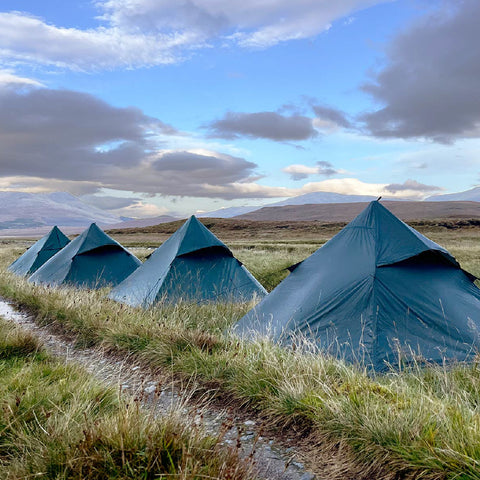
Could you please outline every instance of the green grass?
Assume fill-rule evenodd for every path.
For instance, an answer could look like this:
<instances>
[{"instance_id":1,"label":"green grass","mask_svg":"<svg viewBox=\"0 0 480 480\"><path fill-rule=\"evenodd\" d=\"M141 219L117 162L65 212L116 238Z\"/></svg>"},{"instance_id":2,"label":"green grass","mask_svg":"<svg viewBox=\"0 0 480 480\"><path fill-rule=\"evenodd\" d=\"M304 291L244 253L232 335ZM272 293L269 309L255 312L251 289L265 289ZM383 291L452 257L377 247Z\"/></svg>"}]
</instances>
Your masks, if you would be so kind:
<instances>
[{"instance_id":1,"label":"green grass","mask_svg":"<svg viewBox=\"0 0 480 480\"><path fill-rule=\"evenodd\" d=\"M237 244L232 246L233 253L241 262L245 264L250 271L265 288L270 291L288 275L288 267L303 260L320 247L320 243L310 244L312 243L264 243L266 242L255 245L247 244Z\"/></svg>"},{"instance_id":2,"label":"green grass","mask_svg":"<svg viewBox=\"0 0 480 480\"><path fill-rule=\"evenodd\" d=\"M33 336L0 318L0 478L15 480L33 478L58 480L63 479L145 479L172 478L185 479L218 478L244 479L250 477L247 465L239 460L236 452L219 448L219 438L205 436L197 427L182 420L180 411L158 419L142 410L136 402L125 403L116 392L100 385L80 369L60 362L46 354Z\"/></svg>"},{"instance_id":3,"label":"green grass","mask_svg":"<svg viewBox=\"0 0 480 480\"><path fill-rule=\"evenodd\" d=\"M372 377L359 368L317 354L282 349L268 342L245 343L223 332L249 309L250 305L213 305L193 306L187 304L144 310L119 305L106 299L106 291L94 292L36 287L3 271L0 275L0 294L8 297L34 312L39 322L53 322L58 326L76 334L80 343L101 345L122 354L134 355L138 360L211 388L215 385L220 396L226 394L240 404L257 411L273 425L291 432L291 427L309 433L309 441L321 448L346 444L350 461L363 468L364 479L381 470L383 478L480 479L480 367L476 363L445 368L441 366L419 367ZM299 261L315 249L315 245L300 242L295 245L267 243L254 248L238 244L233 251L258 278L269 278L271 288L280 280L279 267ZM465 269L475 270L480 248L473 238L452 237L445 235L442 243L456 254ZM4 266L13 258L7 247L2 253Z\"/></svg>"}]
</instances>

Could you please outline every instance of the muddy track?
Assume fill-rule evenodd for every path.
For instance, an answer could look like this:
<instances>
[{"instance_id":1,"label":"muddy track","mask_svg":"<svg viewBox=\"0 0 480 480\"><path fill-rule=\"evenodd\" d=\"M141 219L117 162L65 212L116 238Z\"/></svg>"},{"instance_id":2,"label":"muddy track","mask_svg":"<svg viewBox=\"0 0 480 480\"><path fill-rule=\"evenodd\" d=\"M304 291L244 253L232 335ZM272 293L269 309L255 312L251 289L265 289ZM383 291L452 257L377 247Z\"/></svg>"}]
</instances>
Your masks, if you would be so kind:
<instances>
[{"instance_id":1,"label":"muddy track","mask_svg":"<svg viewBox=\"0 0 480 480\"><path fill-rule=\"evenodd\" d=\"M77 348L73 339L69 339L59 334L50 326L40 326L35 323L34 318L20 311L11 303L0 297L0 316L17 324L34 334L51 354L68 362L79 364L106 385L118 388L122 394L137 399L143 406L159 415L167 415L169 410L181 408L185 416L190 416L194 423L204 428L206 432L216 435L223 430L222 443L239 449L240 453L243 457L252 459L258 477L270 480L312 480L321 478L305 468L298 451L292 446L285 446L272 436L264 434L258 418L252 419L246 418L244 413L215 407L209 402L202 403L194 393L194 386L184 385L180 387L164 374L157 373L129 357L119 357L97 348Z\"/></svg>"}]
</instances>

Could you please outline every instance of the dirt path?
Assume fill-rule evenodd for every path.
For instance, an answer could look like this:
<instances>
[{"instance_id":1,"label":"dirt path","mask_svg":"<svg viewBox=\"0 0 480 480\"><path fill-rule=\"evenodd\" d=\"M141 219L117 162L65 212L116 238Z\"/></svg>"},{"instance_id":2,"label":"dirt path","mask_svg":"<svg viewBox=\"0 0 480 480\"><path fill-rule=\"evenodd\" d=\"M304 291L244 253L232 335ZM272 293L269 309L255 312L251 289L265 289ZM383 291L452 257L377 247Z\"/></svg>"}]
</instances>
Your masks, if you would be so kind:
<instances>
[{"instance_id":1,"label":"dirt path","mask_svg":"<svg viewBox=\"0 0 480 480\"><path fill-rule=\"evenodd\" d=\"M128 358L120 360L96 348L76 348L72 342L53 332L52 328L37 325L32 317L16 310L12 304L0 297L0 316L18 324L38 337L50 353L69 362L79 364L105 384L119 388L126 395L130 395L139 399L144 407L153 410L159 415L166 415L171 408L181 408L185 415L194 416L193 420L208 432L215 434L222 429L228 429L222 442L232 446L239 446L242 455L248 458L252 453L259 478L271 480L312 480L321 479L305 469L304 465L297 459L298 455L294 447L285 447L277 443L275 439L262 436L261 428L257 421L243 418L225 410L209 408L199 408L197 403L188 398L188 386L182 392L167 379L155 374L139 364L133 359Z\"/></svg>"}]
</instances>

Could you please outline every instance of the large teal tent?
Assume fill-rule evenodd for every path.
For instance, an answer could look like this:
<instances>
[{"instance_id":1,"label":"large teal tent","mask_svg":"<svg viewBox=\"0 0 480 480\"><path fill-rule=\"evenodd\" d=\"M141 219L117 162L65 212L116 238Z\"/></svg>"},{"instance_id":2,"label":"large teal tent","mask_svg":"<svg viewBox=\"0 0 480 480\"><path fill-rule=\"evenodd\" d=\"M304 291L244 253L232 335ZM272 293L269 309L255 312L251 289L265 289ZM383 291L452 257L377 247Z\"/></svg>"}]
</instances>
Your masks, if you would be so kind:
<instances>
[{"instance_id":1,"label":"large teal tent","mask_svg":"<svg viewBox=\"0 0 480 480\"><path fill-rule=\"evenodd\" d=\"M309 339L322 349L350 361L359 361L380 370L388 364L397 364L400 358L407 362L421 358L436 362L452 359L465 360L474 355L480 343L480 291L474 284L474 277L462 270L453 256L447 251L398 219L376 200L338 234L303 262L292 267L292 273L260 303L238 322L235 331L244 336L263 334L283 343L298 342L299 337Z\"/></svg>"},{"instance_id":2,"label":"large teal tent","mask_svg":"<svg viewBox=\"0 0 480 480\"><path fill-rule=\"evenodd\" d=\"M108 285L116 285L133 272L141 263L137 258L118 243L102 231L95 223L49 260L30 277L28 281L55 286L65 284L88 288L98 288Z\"/></svg>"},{"instance_id":3,"label":"large teal tent","mask_svg":"<svg viewBox=\"0 0 480 480\"><path fill-rule=\"evenodd\" d=\"M65 236L57 226L54 226L50 232L35 243L23 254L8 267L8 270L18 275L30 275L43 265L48 260L69 243L69 239Z\"/></svg>"},{"instance_id":4,"label":"large teal tent","mask_svg":"<svg viewBox=\"0 0 480 480\"><path fill-rule=\"evenodd\" d=\"M138 270L134 272L123 282L111 291L110 298L130 305L147 307L159 301L175 302L181 300L190 301L198 303L220 301L237 301L250 300L255 296L262 297L266 294L265 290L240 262L235 258L230 250L198 220L193 216L153 253Z\"/></svg>"}]
</instances>

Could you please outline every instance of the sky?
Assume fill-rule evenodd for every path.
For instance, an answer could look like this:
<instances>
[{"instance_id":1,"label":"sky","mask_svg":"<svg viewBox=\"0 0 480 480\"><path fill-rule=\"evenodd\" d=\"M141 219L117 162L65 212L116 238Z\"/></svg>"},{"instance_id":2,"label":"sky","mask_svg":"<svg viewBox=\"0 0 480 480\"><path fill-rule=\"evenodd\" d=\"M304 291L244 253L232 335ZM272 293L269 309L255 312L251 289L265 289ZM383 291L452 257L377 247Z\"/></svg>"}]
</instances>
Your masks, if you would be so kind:
<instances>
[{"instance_id":1,"label":"sky","mask_svg":"<svg viewBox=\"0 0 480 480\"><path fill-rule=\"evenodd\" d=\"M0 190L39 192L67 191L92 204L123 216L186 215L234 206L267 204L280 199L318 191L422 199L432 195L466 190L480 183L480 30L477 25L480 14L479 0L226 0L42 0L1 0L0 5Z\"/></svg>"}]
</instances>

